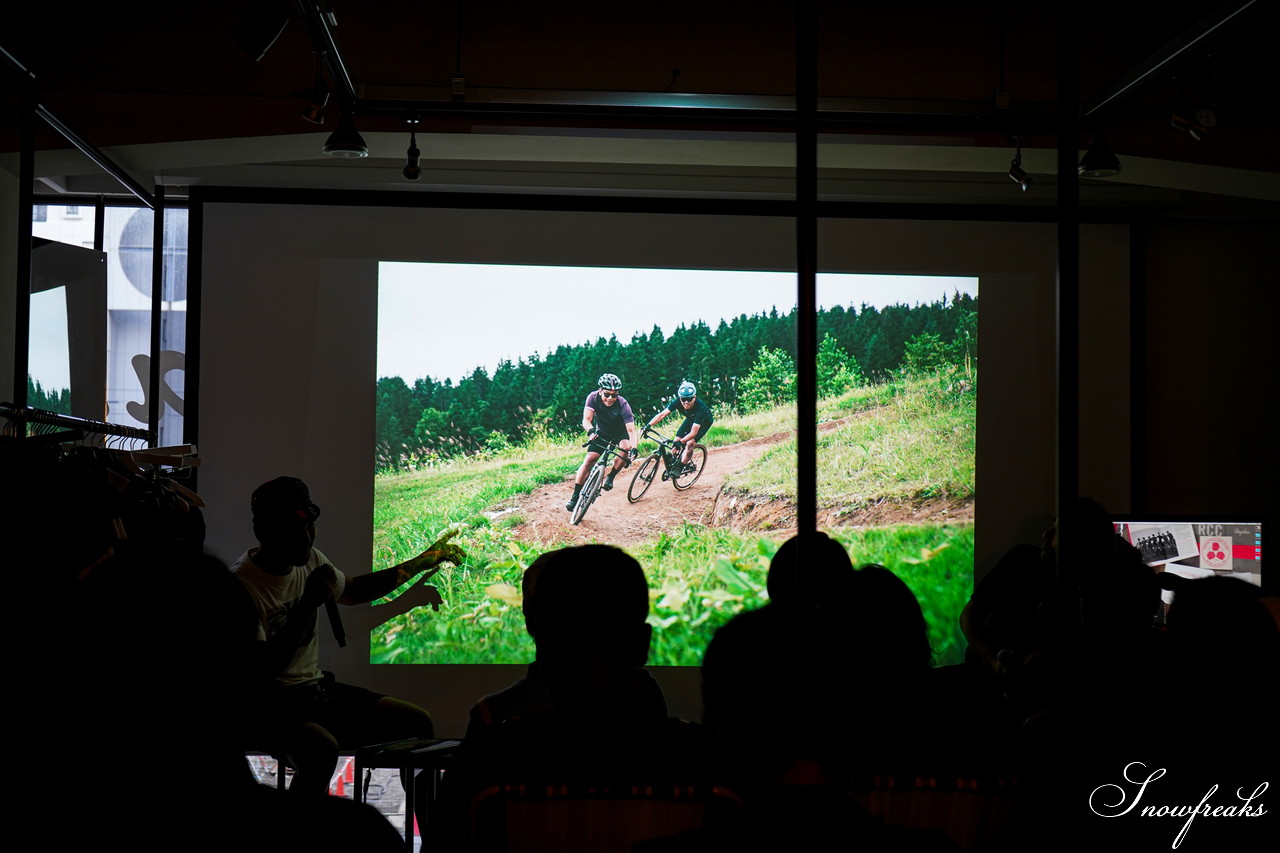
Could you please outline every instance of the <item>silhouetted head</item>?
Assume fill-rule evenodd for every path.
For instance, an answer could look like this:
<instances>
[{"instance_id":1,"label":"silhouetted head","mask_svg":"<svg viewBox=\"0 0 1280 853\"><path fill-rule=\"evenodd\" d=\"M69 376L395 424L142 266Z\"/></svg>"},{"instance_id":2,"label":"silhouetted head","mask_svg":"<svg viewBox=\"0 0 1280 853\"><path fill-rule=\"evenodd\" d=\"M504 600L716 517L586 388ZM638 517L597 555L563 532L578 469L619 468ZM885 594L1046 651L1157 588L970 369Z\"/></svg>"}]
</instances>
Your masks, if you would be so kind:
<instances>
[{"instance_id":1,"label":"silhouetted head","mask_svg":"<svg viewBox=\"0 0 1280 853\"><path fill-rule=\"evenodd\" d=\"M1073 549L1078 561L1084 561L1094 555L1109 553L1119 538L1115 532L1114 523L1110 515L1100 504L1088 497L1080 497L1070 506L1065 522L1066 531L1072 538ZM1042 536L1043 557L1047 562L1056 563L1061 546L1063 519L1056 519L1053 525Z\"/></svg>"},{"instance_id":2,"label":"silhouetted head","mask_svg":"<svg viewBox=\"0 0 1280 853\"><path fill-rule=\"evenodd\" d=\"M254 532L268 558L285 565L302 565L308 560L315 537L315 522L321 513L319 507L312 502L307 485L298 478L281 476L262 484L253 493L251 498Z\"/></svg>"},{"instance_id":3,"label":"silhouetted head","mask_svg":"<svg viewBox=\"0 0 1280 853\"><path fill-rule=\"evenodd\" d=\"M1248 710L1274 706L1275 673L1280 672L1280 629L1262 589L1241 579L1219 576L1187 580L1178 586L1167 614L1167 633L1178 683L1178 703L1194 716L1179 719L1207 720L1227 709ZM1205 738L1204 745L1220 746L1218 741ZM1251 750L1238 750L1247 755Z\"/></svg>"},{"instance_id":4,"label":"silhouetted head","mask_svg":"<svg viewBox=\"0 0 1280 853\"><path fill-rule=\"evenodd\" d=\"M901 674L927 669L933 659L928 637L928 627L918 600L904 581L886 567L876 564L868 564L855 572L855 593L851 604L852 618L861 623L858 632L873 644L864 651L878 660L873 661L864 656L864 662Z\"/></svg>"},{"instance_id":5,"label":"silhouetted head","mask_svg":"<svg viewBox=\"0 0 1280 853\"><path fill-rule=\"evenodd\" d=\"M586 545L549 552L536 575L534 635L540 662L547 665L570 667L589 664L622 667L642 666L647 658L651 629L646 620L649 612L649 591L644 571L638 562L619 548L603 545Z\"/></svg>"},{"instance_id":6,"label":"silhouetted head","mask_svg":"<svg viewBox=\"0 0 1280 853\"><path fill-rule=\"evenodd\" d=\"M77 687L97 696L91 701L95 723L110 731L115 744L166 735L184 739L199 731L198 741L203 748L233 727L243 698L252 686L252 656L257 652L258 617L247 591L219 560L206 556L191 558L183 548L159 549L115 557L100 565L77 589L69 610L69 643L77 649L72 678Z\"/></svg>"},{"instance_id":7,"label":"silhouetted head","mask_svg":"<svg viewBox=\"0 0 1280 853\"><path fill-rule=\"evenodd\" d=\"M1109 551L1095 554L1083 566L1080 583L1082 620L1086 628L1096 636L1109 637L1130 636L1136 638L1151 632L1154 616L1160 603L1161 584L1156 572L1144 562L1139 551L1117 537Z\"/></svg>"},{"instance_id":8,"label":"silhouetted head","mask_svg":"<svg viewBox=\"0 0 1280 853\"><path fill-rule=\"evenodd\" d=\"M772 559L767 579L767 588L770 600L775 603L800 603L817 604L834 601L838 603L844 600L851 589L854 571L853 564L843 546L822 532L807 531L800 533L783 543Z\"/></svg>"},{"instance_id":9,"label":"silhouetted head","mask_svg":"<svg viewBox=\"0 0 1280 853\"><path fill-rule=\"evenodd\" d=\"M524 616L526 628L531 637L536 637L536 594L537 582L542 570L556 551L549 551L541 554L530 564L523 574L522 579L522 609Z\"/></svg>"},{"instance_id":10,"label":"silhouetted head","mask_svg":"<svg viewBox=\"0 0 1280 853\"><path fill-rule=\"evenodd\" d=\"M884 700L857 692L851 669L853 651L858 642L832 612L805 604L773 604L740 613L717 631L706 649L701 670L705 724L727 742L743 749L742 772L762 783L773 784L798 765L814 763L832 778L838 778L856 740L867 735L859 727L860 711Z\"/></svg>"},{"instance_id":11,"label":"silhouetted head","mask_svg":"<svg viewBox=\"0 0 1280 853\"><path fill-rule=\"evenodd\" d=\"M1183 581L1177 585L1174 600L1168 611L1167 626L1169 635L1180 647L1205 658L1223 658L1222 664L1227 665L1228 659L1257 659L1259 655L1280 662L1280 631L1266 603L1263 589L1240 579L1228 577L1210 577Z\"/></svg>"}]
</instances>

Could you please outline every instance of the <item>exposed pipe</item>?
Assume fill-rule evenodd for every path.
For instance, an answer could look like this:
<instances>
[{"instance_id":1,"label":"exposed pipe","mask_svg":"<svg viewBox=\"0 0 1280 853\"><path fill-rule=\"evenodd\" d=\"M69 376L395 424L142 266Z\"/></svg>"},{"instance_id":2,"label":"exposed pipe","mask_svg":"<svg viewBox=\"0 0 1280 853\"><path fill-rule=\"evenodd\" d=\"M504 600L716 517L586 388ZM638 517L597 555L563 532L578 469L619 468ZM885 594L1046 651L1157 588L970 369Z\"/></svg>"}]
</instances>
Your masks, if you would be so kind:
<instances>
[{"instance_id":1,"label":"exposed pipe","mask_svg":"<svg viewBox=\"0 0 1280 853\"><path fill-rule=\"evenodd\" d=\"M155 205L152 195L105 154L83 139L57 117L35 97L30 105L23 108L32 111L100 168L113 177L148 207L154 209ZM8 51L0 46L0 55L11 69L27 78L26 84L35 87L35 74Z\"/></svg>"},{"instance_id":2,"label":"exposed pipe","mask_svg":"<svg viewBox=\"0 0 1280 853\"><path fill-rule=\"evenodd\" d=\"M314 48L319 55L329 74L331 81L336 88L343 104L350 105L355 103L357 96L354 85L326 17L316 3L299 0L298 8L313 39Z\"/></svg>"},{"instance_id":3,"label":"exposed pipe","mask_svg":"<svg viewBox=\"0 0 1280 853\"><path fill-rule=\"evenodd\" d=\"M1124 98L1135 93L1139 88L1163 72L1169 72L1185 59L1190 51L1201 45L1255 4L1258 0L1234 0L1203 19L1134 67L1129 73L1083 102L1082 109L1083 119L1095 118Z\"/></svg>"}]
</instances>

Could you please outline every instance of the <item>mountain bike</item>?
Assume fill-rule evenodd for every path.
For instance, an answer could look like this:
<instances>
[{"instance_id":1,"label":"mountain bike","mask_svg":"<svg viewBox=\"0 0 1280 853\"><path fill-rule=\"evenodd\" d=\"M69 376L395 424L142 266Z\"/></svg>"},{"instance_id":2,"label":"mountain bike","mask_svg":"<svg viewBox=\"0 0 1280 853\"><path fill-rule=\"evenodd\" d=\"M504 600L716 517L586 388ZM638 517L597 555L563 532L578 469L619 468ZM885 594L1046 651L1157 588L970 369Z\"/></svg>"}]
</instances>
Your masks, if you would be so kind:
<instances>
[{"instance_id":1,"label":"mountain bike","mask_svg":"<svg viewBox=\"0 0 1280 853\"><path fill-rule=\"evenodd\" d=\"M604 450L588 474L571 517L572 525L578 525L591 505L600 495L603 482L614 459L623 454L615 442L607 441ZM594 440L594 437L582 446L587 449Z\"/></svg>"},{"instance_id":2,"label":"mountain bike","mask_svg":"<svg viewBox=\"0 0 1280 853\"><path fill-rule=\"evenodd\" d=\"M645 426L641 438L654 438L660 446L643 460L628 489L628 501L634 503L638 501L657 477L661 467L661 480L670 480L676 490L686 490L696 482L705 466L707 450L702 444L694 444L689 465L681 461L683 446L674 440L666 438L651 427Z\"/></svg>"}]
</instances>

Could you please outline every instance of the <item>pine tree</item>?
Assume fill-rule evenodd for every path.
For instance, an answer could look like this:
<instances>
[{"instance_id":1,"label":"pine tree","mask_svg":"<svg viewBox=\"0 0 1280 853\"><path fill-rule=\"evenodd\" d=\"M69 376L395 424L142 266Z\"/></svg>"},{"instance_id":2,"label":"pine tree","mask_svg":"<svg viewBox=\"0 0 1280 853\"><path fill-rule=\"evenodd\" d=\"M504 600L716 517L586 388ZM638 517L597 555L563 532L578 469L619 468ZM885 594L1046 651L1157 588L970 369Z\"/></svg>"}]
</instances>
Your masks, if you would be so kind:
<instances>
[{"instance_id":1,"label":"pine tree","mask_svg":"<svg viewBox=\"0 0 1280 853\"><path fill-rule=\"evenodd\" d=\"M741 384L740 404L744 411L756 411L787 403L794 403L796 398L796 370L792 359L784 350L762 347L755 363Z\"/></svg>"},{"instance_id":2,"label":"pine tree","mask_svg":"<svg viewBox=\"0 0 1280 853\"><path fill-rule=\"evenodd\" d=\"M843 349L832 335L825 334L819 348L816 364L817 391L819 397L830 397L838 395L865 382L856 359Z\"/></svg>"}]
</instances>

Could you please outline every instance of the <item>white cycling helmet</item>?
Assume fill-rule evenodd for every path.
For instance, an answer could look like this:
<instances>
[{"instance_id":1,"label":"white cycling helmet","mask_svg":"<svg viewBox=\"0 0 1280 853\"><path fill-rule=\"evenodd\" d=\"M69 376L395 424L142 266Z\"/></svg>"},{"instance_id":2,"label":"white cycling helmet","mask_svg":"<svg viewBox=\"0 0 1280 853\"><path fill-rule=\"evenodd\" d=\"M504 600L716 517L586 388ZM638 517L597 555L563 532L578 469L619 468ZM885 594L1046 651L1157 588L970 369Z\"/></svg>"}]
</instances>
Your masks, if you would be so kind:
<instances>
[{"instance_id":1,"label":"white cycling helmet","mask_svg":"<svg viewBox=\"0 0 1280 853\"><path fill-rule=\"evenodd\" d=\"M695 385L691 382L685 381L680 384L677 394L680 399L685 400L689 400L695 398L697 394Z\"/></svg>"},{"instance_id":2,"label":"white cycling helmet","mask_svg":"<svg viewBox=\"0 0 1280 853\"><path fill-rule=\"evenodd\" d=\"M615 391L619 390L622 386L621 380L615 375L611 373L604 373L599 378L598 383L598 387L603 390L610 390Z\"/></svg>"}]
</instances>

